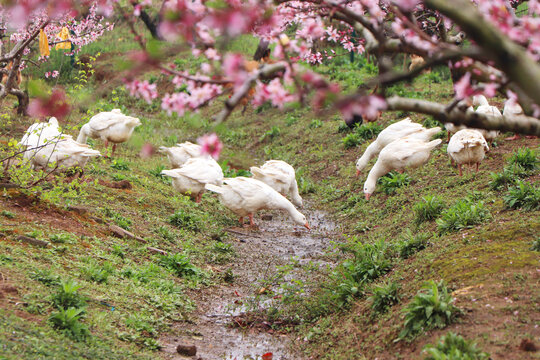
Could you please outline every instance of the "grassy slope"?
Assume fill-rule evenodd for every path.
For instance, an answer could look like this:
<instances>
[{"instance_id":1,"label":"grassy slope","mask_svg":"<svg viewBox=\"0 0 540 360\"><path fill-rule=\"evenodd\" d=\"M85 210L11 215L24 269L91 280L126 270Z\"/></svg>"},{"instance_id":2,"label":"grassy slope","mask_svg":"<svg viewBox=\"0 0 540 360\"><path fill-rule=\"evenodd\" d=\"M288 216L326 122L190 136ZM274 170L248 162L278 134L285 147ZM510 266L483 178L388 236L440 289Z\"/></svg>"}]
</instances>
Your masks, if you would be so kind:
<instances>
[{"instance_id":1,"label":"grassy slope","mask_svg":"<svg viewBox=\"0 0 540 360\"><path fill-rule=\"evenodd\" d=\"M86 321L92 329L95 352L113 350L124 356L133 351L132 342L139 344L139 357L153 357L150 351L171 322L190 316L191 301L185 294L187 290L221 281L215 270L224 270L233 255L220 252L220 241L228 242L221 229L234 223L232 217L208 194L199 206L175 194L167 182L149 173L167 162L160 156L147 161L138 158L138 151L146 141L157 146L188 140L212 129L207 119L220 108L218 104L201 114L180 119L157 112L159 107L128 98L118 89L96 104L81 104L70 117L69 123L76 126L87 118L86 110L93 112L119 105L140 115L143 124L115 158L125 159L129 170L113 170L111 161L103 159L92 162L87 169L89 179L111 182L126 179L133 184L133 190L118 190L98 183L87 186L88 197L70 200L88 206L90 214L64 210L65 200L47 205L10 190L0 201L3 209L15 215L14 219L3 218L0 265L4 285L16 287L16 292L4 292L0 300L0 319L9 325L20 338L31 332L41 331L47 334L47 342L31 333L39 347L58 355L70 340L51 331L44 319L53 311L47 299L56 289L43 284L43 270L62 278L74 278L83 285L80 292L90 297ZM449 327L477 341L496 358L513 353L521 338L538 336L538 283L537 276L538 254L529 250L531 240L540 228L537 212L508 211L503 209L502 193L488 190L488 170L500 171L506 156L517 146L537 146L537 142L525 140L515 143L501 143L488 156L478 175L459 177L449 164L443 147L435 152L428 165L412 172L413 183L390 196L378 191L367 204L362 198L362 179L354 180L354 161L368 143L346 151L341 142L344 133L338 132L340 117L328 110L316 115L307 109L291 110L285 114L269 108L257 113L249 108L244 117L236 111L226 126L216 129L228 147L222 156L234 167L245 168L271 158L285 159L296 167L304 190L314 191L305 195L313 206L324 208L340 223L350 245L382 239L391 244L397 243L407 227L416 232L436 233L436 224L427 223L415 228L412 206L427 194L439 194L448 206L475 190L485 202L494 217L486 224L454 234L430 237L431 246L406 260L395 260L393 269L384 279L400 282L403 300L383 316L371 320L368 300L360 299L347 311L330 304L324 316L306 323L300 329L310 340L302 345L307 353L317 358L339 359L386 358L417 358L422 345L437 338L443 331L433 331L412 343L391 345L402 325L400 311L426 280L444 278L457 293L458 305L467 311L458 324ZM127 224L123 217L131 222L130 230L146 239L150 245L172 252L182 251L201 271L192 278L179 277L158 263L159 257L148 252L147 246L134 240L112 238L106 226L96 221L96 216L111 223ZM396 90L411 95L438 100L451 98L449 82L433 83L433 75L427 75L411 87L402 87ZM370 70L343 65L321 69L350 88L355 88ZM29 233L46 240L64 231L75 235L65 243L56 243L48 249L35 248L13 240L19 234ZM166 220L177 208L192 212L202 231L188 231L170 226ZM105 284L90 280L92 269L101 269L107 261L113 269ZM17 138L32 120L26 119L22 125L4 124L3 134ZM72 91L73 98L98 90L103 83ZM388 124L404 114L385 114L382 122ZM11 346L17 346L4 330L0 337ZM111 63L106 55L98 68ZM234 44L246 51L245 42ZM116 307L113 312L100 301ZM102 151L102 144L96 141L95 146ZM8 108L1 112L12 116ZM423 116L412 116L422 122Z\"/></svg>"}]
</instances>

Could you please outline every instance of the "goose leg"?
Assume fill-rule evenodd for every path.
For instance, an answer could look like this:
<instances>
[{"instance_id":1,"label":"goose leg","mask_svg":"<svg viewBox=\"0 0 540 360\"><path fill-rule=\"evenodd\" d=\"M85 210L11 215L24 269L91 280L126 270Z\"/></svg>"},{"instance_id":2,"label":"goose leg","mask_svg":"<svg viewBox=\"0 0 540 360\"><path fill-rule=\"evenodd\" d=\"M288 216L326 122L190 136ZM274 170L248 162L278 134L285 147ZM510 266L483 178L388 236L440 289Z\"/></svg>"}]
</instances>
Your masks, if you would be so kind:
<instances>
[{"instance_id":1,"label":"goose leg","mask_svg":"<svg viewBox=\"0 0 540 360\"><path fill-rule=\"evenodd\" d=\"M450 140L450 133L451 132L447 131L447 142L451 141Z\"/></svg>"},{"instance_id":2,"label":"goose leg","mask_svg":"<svg viewBox=\"0 0 540 360\"><path fill-rule=\"evenodd\" d=\"M200 193L196 196L196 203L200 203L202 198L202 192Z\"/></svg>"},{"instance_id":3,"label":"goose leg","mask_svg":"<svg viewBox=\"0 0 540 360\"><path fill-rule=\"evenodd\" d=\"M477 161L476 166L476 172L480 171L479 170L479 164Z\"/></svg>"},{"instance_id":4,"label":"goose leg","mask_svg":"<svg viewBox=\"0 0 540 360\"><path fill-rule=\"evenodd\" d=\"M462 174L462 168L461 164L458 164L459 175L461 178Z\"/></svg>"},{"instance_id":5,"label":"goose leg","mask_svg":"<svg viewBox=\"0 0 540 360\"><path fill-rule=\"evenodd\" d=\"M252 213L248 214L248 215L250 222L250 226L255 226L255 224L253 218L253 214Z\"/></svg>"},{"instance_id":6,"label":"goose leg","mask_svg":"<svg viewBox=\"0 0 540 360\"><path fill-rule=\"evenodd\" d=\"M116 149L116 145L118 144L114 143L112 147L112 152L111 156L113 156Z\"/></svg>"},{"instance_id":7,"label":"goose leg","mask_svg":"<svg viewBox=\"0 0 540 360\"><path fill-rule=\"evenodd\" d=\"M243 226L244 222L244 217L240 217L239 220L241 226Z\"/></svg>"},{"instance_id":8,"label":"goose leg","mask_svg":"<svg viewBox=\"0 0 540 360\"><path fill-rule=\"evenodd\" d=\"M518 134L513 135L515 136L505 138L504 140L511 141L515 140L520 139L520 135Z\"/></svg>"}]
</instances>

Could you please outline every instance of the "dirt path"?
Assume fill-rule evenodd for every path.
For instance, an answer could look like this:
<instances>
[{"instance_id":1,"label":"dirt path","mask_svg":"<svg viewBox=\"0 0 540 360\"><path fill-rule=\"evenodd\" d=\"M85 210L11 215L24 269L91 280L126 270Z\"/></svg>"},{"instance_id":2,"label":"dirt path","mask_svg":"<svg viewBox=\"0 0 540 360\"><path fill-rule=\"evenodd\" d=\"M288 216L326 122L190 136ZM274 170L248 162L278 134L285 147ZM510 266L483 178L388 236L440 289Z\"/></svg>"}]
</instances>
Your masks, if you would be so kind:
<instances>
[{"instance_id":1,"label":"dirt path","mask_svg":"<svg viewBox=\"0 0 540 360\"><path fill-rule=\"evenodd\" d=\"M291 257L295 257L300 265L311 262L326 266L327 262L323 257L325 250L329 248L334 232L335 225L324 218L324 213L304 208L304 213L313 229L311 232L298 228L283 214L276 212L266 212L272 215L272 220L261 220L262 211L255 219L259 229L250 231L242 228L232 228L235 248L237 256L230 265L235 277L233 284L207 288L198 293L197 310L193 315L194 323L178 324L178 330L183 335L160 340L167 345L163 349L169 359L187 359L176 353L176 345L181 344L192 344L197 346L197 357L206 360L228 359L232 360L253 359L260 359L263 354L271 352L274 360L299 360L303 357L294 351L294 345L289 337L283 334L274 334L254 329L244 330L230 326L233 317L241 315L250 308L245 305L261 288L261 280L270 278L278 272L277 268L290 262ZM288 275L298 280L310 276L298 266Z\"/></svg>"}]
</instances>

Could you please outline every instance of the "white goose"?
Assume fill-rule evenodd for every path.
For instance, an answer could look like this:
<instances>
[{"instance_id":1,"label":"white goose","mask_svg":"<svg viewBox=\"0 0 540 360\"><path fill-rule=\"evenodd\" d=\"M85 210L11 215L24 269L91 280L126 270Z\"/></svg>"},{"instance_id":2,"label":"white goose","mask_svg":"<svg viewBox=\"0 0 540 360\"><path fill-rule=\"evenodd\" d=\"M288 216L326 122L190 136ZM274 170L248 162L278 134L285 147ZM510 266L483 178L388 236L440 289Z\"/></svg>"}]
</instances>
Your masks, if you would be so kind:
<instances>
[{"instance_id":1,"label":"white goose","mask_svg":"<svg viewBox=\"0 0 540 360\"><path fill-rule=\"evenodd\" d=\"M366 201L370 198L375 189L377 180L382 176L393 170L401 172L406 168L416 168L426 163L429 159L431 150L438 146L443 140L437 139L430 142L426 142L422 140L405 137L394 141L385 147L380 153L377 161L369 173L366 181L364 184L364 190Z\"/></svg>"},{"instance_id":2,"label":"white goose","mask_svg":"<svg viewBox=\"0 0 540 360\"><path fill-rule=\"evenodd\" d=\"M204 191L206 184L221 185L224 177L221 167L216 161L210 158L191 158L183 166L177 169L167 170L163 170L161 173L172 178L172 182L174 189L183 194L189 194L194 198L196 202L200 202Z\"/></svg>"},{"instance_id":3,"label":"white goose","mask_svg":"<svg viewBox=\"0 0 540 360\"><path fill-rule=\"evenodd\" d=\"M505 103L503 110L503 116L508 117L516 117L523 116L524 112L522 108L516 100L512 99L508 99ZM504 139L506 140L516 140L520 138L520 134L515 134L514 136L507 138Z\"/></svg>"},{"instance_id":4,"label":"white goose","mask_svg":"<svg viewBox=\"0 0 540 360\"><path fill-rule=\"evenodd\" d=\"M284 161L278 160L270 160L260 167L251 167L250 170L253 174L255 179L262 181L284 196L287 194L291 196L292 202L296 207L302 207L303 205L302 199L299 193L295 175L295 171L293 167Z\"/></svg>"},{"instance_id":5,"label":"white goose","mask_svg":"<svg viewBox=\"0 0 540 360\"><path fill-rule=\"evenodd\" d=\"M109 142L113 143L112 153L113 155L116 148L116 144L125 142L129 140L135 127L141 125L140 119L122 114L121 109L115 109L109 112L102 112L92 117L88 123L82 126L77 141L81 143L86 143L88 137L102 139L105 143L105 147L108 147Z\"/></svg>"},{"instance_id":6,"label":"white goose","mask_svg":"<svg viewBox=\"0 0 540 360\"><path fill-rule=\"evenodd\" d=\"M160 146L159 151L167 156L173 168L177 168L183 165L187 161L192 158L196 157L200 157L201 146L197 144L194 144L188 141L185 142L172 147Z\"/></svg>"},{"instance_id":7,"label":"white goose","mask_svg":"<svg viewBox=\"0 0 540 360\"><path fill-rule=\"evenodd\" d=\"M367 165L371 159L377 156L384 147L393 141L411 134L425 130L422 125L415 123L409 118L405 118L405 119L390 125L384 129L370 145L366 149L362 155L357 161L356 166L357 171L356 173L357 177Z\"/></svg>"},{"instance_id":8,"label":"white goose","mask_svg":"<svg viewBox=\"0 0 540 360\"><path fill-rule=\"evenodd\" d=\"M483 114L495 116L502 116L502 115L498 108L494 106L490 106L485 96L481 95L475 95L473 98L473 106L479 105L478 106L475 111ZM491 142L499 135L499 131L494 130L474 129L481 132L484 137L487 141Z\"/></svg>"},{"instance_id":9,"label":"white goose","mask_svg":"<svg viewBox=\"0 0 540 360\"><path fill-rule=\"evenodd\" d=\"M224 185L218 186L207 184L205 189L218 193L223 204L236 214L240 216L239 220L242 225L245 216L249 217L251 226L254 226L253 215L256 211L263 209L285 210L296 223L305 226L308 230L310 228L305 216L296 209L294 205L283 196L266 184L256 179L243 177L237 177L235 178L225 178L223 181Z\"/></svg>"},{"instance_id":10,"label":"white goose","mask_svg":"<svg viewBox=\"0 0 540 360\"><path fill-rule=\"evenodd\" d=\"M81 144L76 141L69 135L59 135L58 138L55 138L36 150L25 153L25 157L31 161L34 168L39 168L44 169L48 167L55 167L62 170L76 167L80 167L80 174L82 177L84 167L91 157L101 156L100 152L92 149L87 144Z\"/></svg>"},{"instance_id":11,"label":"white goose","mask_svg":"<svg viewBox=\"0 0 540 360\"><path fill-rule=\"evenodd\" d=\"M54 139L60 137L61 131L57 120L55 117L51 117L47 123L35 123L30 126L26 131L23 137L19 143L20 145L28 147L36 147Z\"/></svg>"},{"instance_id":12,"label":"white goose","mask_svg":"<svg viewBox=\"0 0 540 360\"><path fill-rule=\"evenodd\" d=\"M451 159L457 163L459 171L459 176L462 176L462 164L475 164L477 173L479 168L479 163L484 159L486 151L489 151L489 147L481 132L473 129L465 129L457 132L453 135L448 144L447 151Z\"/></svg>"}]
</instances>

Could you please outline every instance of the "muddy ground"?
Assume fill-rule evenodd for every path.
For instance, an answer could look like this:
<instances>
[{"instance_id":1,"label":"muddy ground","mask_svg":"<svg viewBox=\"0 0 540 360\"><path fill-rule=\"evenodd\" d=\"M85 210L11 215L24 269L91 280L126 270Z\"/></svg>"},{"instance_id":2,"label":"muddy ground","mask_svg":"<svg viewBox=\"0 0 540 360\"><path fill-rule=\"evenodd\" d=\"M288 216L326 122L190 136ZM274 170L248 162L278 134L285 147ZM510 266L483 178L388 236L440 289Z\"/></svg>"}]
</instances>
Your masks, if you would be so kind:
<instances>
[{"instance_id":1,"label":"muddy ground","mask_svg":"<svg viewBox=\"0 0 540 360\"><path fill-rule=\"evenodd\" d=\"M197 296L197 309L192 315L190 322L175 325L179 335L160 340L165 345L163 350L170 359L189 359L175 352L178 344L197 346L197 357L207 360L222 359L261 359L263 354L272 353L272 360L282 360L303 359L302 355L295 352L294 342L302 340L291 338L286 334L258 324L249 324L242 321L243 317L251 311L267 307L272 300L253 302L257 295L267 290L279 293L279 289L265 289L264 283L277 275L280 267L290 262L292 258L298 260L298 265L285 277L306 280L311 274L302 269L302 265L312 262L322 267L332 266L326 252L331 249L336 226L330 221L326 219L324 213L308 208L303 211L312 227L311 231L295 226L287 215L277 212L262 212L254 218L257 225L254 229L235 227L228 230L232 236L237 256L230 267L234 275L234 283L201 289Z\"/></svg>"}]
</instances>

